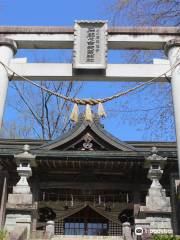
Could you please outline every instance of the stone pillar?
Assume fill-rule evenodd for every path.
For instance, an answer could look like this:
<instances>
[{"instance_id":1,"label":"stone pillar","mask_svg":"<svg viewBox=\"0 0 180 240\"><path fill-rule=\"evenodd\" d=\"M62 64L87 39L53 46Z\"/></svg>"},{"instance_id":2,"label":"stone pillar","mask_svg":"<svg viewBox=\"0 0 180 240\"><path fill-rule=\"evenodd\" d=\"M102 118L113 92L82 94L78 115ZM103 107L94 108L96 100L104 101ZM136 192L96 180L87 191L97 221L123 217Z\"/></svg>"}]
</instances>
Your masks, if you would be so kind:
<instances>
[{"instance_id":1,"label":"stone pillar","mask_svg":"<svg viewBox=\"0 0 180 240\"><path fill-rule=\"evenodd\" d=\"M2 179L0 179L1 180L3 181L1 182L0 183L2 187L2 193L0 201L1 205L0 203L0 229L4 227L5 215L6 204L7 198L7 185L8 175L7 171L0 170L0 175ZM1 165L0 167L1 169Z\"/></svg>"},{"instance_id":2,"label":"stone pillar","mask_svg":"<svg viewBox=\"0 0 180 240\"><path fill-rule=\"evenodd\" d=\"M4 63L4 64L8 65L13 56L16 52L17 47L15 42L12 40L1 37L0 38L0 62ZM7 92L8 84L9 80L8 78L8 74L5 68L0 63L0 127L1 129L5 104Z\"/></svg>"},{"instance_id":3,"label":"stone pillar","mask_svg":"<svg viewBox=\"0 0 180 240\"><path fill-rule=\"evenodd\" d=\"M178 197L178 185L180 188L180 180L178 176L178 174L174 173L173 172L170 176L170 180L171 186L170 190L171 196L172 215L172 221L174 233L177 235L180 235L180 203L180 191Z\"/></svg>"},{"instance_id":4,"label":"stone pillar","mask_svg":"<svg viewBox=\"0 0 180 240\"><path fill-rule=\"evenodd\" d=\"M180 110L179 112L180 104L180 39L173 39L166 43L165 48L165 52L170 62L171 67L175 67L172 70L171 85L172 83L172 93L174 109L174 113L176 126L176 133L177 145L178 157L179 175L180 178Z\"/></svg>"},{"instance_id":5,"label":"stone pillar","mask_svg":"<svg viewBox=\"0 0 180 240\"><path fill-rule=\"evenodd\" d=\"M131 224L129 222L125 222L122 224L122 228L123 236L124 236L126 240L132 240L133 238L132 239L131 228Z\"/></svg>"},{"instance_id":6,"label":"stone pillar","mask_svg":"<svg viewBox=\"0 0 180 240\"><path fill-rule=\"evenodd\" d=\"M32 192L33 196L34 204L38 205L38 201L39 187L39 181L38 174L36 173L33 174L32 187ZM35 211L32 217L32 233L34 233L35 235L36 231L38 217L38 213L36 212Z\"/></svg>"},{"instance_id":7,"label":"stone pillar","mask_svg":"<svg viewBox=\"0 0 180 240\"><path fill-rule=\"evenodd\" d=\"M50 238L54 236L54 232L55 231L54 227L55 229L54 225L55 225L54 221L47 221L46 225L45 236L45 237L49 239Z\"/></svg>"}]
</instances>

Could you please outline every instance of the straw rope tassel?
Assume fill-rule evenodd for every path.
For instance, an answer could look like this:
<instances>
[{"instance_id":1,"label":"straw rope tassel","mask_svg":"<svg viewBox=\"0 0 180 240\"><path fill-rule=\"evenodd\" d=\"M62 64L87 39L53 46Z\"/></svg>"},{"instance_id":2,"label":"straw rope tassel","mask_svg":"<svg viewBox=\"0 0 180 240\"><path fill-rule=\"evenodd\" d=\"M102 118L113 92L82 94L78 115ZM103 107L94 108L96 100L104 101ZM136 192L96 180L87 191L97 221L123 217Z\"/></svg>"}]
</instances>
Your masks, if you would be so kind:
<instances>
[{"instance_id":1,"label":"straw rope tassel","mask_svg":"<svg viewBox=\"0 0 180 240\"><path fill-rule=\"evenodd\" d=\"M92 121L93 121L91 109L91 106L88 104L86 104L85 118L85 120Z\"/></svg>"},{"instance_id":2,"label":"straw rope tassel","mask_svg":"<svg viewBox=\"0 0 180 240\"><path fill-rule=\"evenodd\" d=\"M104 117L104 119L107 115L105 111L102 103L100 102L99 101L98 108L98 114L100 117Z\"/></svg>"},{"instance_id":3,"label":"straw rope tassel","mask_svg":"<svg viewBox=\"0 0 180 240\"><path fill-rule=\"evenodd\" d=\"M72 113L71 114L70 119L75 122L78 122L78 113L79 111L77 103L75 103L73 107Z\"/></svg>"}]
</instances>

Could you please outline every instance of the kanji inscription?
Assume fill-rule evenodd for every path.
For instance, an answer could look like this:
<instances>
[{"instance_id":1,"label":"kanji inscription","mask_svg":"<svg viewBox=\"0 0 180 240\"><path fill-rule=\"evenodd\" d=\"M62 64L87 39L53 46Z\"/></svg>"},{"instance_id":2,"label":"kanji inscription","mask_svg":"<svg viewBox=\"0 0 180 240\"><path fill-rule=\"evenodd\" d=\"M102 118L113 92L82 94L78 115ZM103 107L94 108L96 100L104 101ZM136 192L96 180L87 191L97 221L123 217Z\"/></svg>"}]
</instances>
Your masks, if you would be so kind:
<instances>
[{"instance_id":1,"label":"kanji inscription","mask_svg":"<svg viewBox=\"0 0 180 240\"><path fill-rule=\"evenodd\" d=\"M81 22L76 22L75 27L75 33L74 52L74 56L73 67L79 69L104 69L106 68L106 64L107 42L107 23L105 22L89 22L79 21Z\"/></svg>"}]
</instances>

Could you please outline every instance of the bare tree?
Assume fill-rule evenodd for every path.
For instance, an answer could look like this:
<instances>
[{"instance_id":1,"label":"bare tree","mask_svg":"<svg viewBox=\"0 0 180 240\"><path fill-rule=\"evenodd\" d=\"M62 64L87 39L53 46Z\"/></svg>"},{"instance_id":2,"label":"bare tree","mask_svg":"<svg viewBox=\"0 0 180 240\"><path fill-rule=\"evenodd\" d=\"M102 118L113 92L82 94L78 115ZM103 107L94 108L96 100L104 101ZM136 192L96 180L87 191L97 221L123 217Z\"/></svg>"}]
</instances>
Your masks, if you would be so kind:
<instances>
[{"instance_id":1,"label":"bare tree","mask_svg":"<svg viewBox=\"0 0 180 240\"><path fill-rule=\"evenodd\" d=\"M71 109L71 105L70 103L59 98L50 93L46 92L41 89L35 87L26 82L12 82L10 88L11 86L11 95L9 105L13 110L16 114L16 120L18 117L18 121L14 120L8 123L4 124L4 135L8 135L8 137L14 138L18 137L48 139L52 139L59 136L63 132L64 132L69 128L70 124L69 117ZM52 81L40 81L39 84L40 85L59 93L63 94L67 97L71 95L72 97L77 95L81 87L81 84L76 82L70 81L62 81L58 82Z\"/></svg>"},{"instance_id":2,"label":"bare tree","mask_svg":"<svg viewBox=\"0 0 180 240\"><path fill-rule=\"evenodd\" d=\"M28 81L19 81L11 81L9 85L9 92L7 101L8 115L3 123L3 126L0 132L0 137L15 138L31 138L46 139L50 140L59 137L61 133L66 132L71 125L70 118L70 113L72 109L71 103L57 97L52 94L34 86L27 82ZM76 97L80 90L81 90L82 84L81 82L73 81L43 81L36 81L39 85L46 88L63 95L67 97ZM53 54L53 62L71 62L71 52L63 51L59 52L58 50L56 58ZM51 61L51 55L46 56L42 53L35 50L31 52L33 59L37 62L43 63Z\"/></svg>"},{"instance_id":3,"label":"bare tree","mask_svg":"<svg viewBox=\"0 0 180 240\"><path fill-rule=\"evenodd\" d=\"M121 101L120 111L116 114L121 114L121 119L134 125L144 131L144 135L146 139L173 140L175 139L174 123L173 108L171 92L171 85L168 78L167 82L162 84L158 83L153 84L142 91L140 91L134 95L128 97L125 101ZM108 13L110 16L112 25L131 26L180 26L180 1L170 0L152 0L148 1L142 0L115 0L110 3L108 0L107 4ZM164 51L151 51L135 50L133 51L123 51L119 52L120 56L124 59L124 62L133 63L152 63L153 58L165 58ZM111 106L110 111L116 112L115 108Z\"/></svg>"},{"instance_id":4,"label":"bare tree","mask_svg":"<svg viewBox=\"0 0 180 240\"><path fill-rule=\"evenodd\" d=\"M180 1L178 0L147 0L149 1L143 0L115 0L112 2L113 3L108 5L108 9L111 11L112 15L111 14L112 23L117 25L123 23L123 25L138 26L158 26L156 25L163 26L179 26L180 24Z\"/></svg>"},{"instance_id":5,"label":"bare tree","mask_svg":"<svg viewBox=\"0 0 180 240\"><path fill-rule=\"evenodd\" d=\"M21 82L12 84L12 91L9 103L18 116L18 121L14 121L4 126L4 135L11 129L10 135L21 137L35 137L46 139L50 139L54 138L67 129L70 123L69 118L70 104L45 92L31 86L26 83ZM109 111L113 112L116 116L120 113L123 120L146 130L150 129L154 139L164 139L164 133L166 133L167 139L173 139L174 135L174 129L173 108L171 94L171 87L167 79L167 84L154 84L144 90L126 97L119 102L110 104L108 106ZM180 26L180 1L170 0L115 0L113 1L107 1L109 14L111 18L112 25L135 26L154 26L158 25L163 26L167 25L172 26ZM130 51L127 53L122 51L120 54L127 62L136 63L151 62L153 57L164 57L164 53L157 51ZM80 85L73 82L47 82L41 81L40 84L54 90L69 96L75 96L79 90ZM116 84L116 89L119 87ZM14 100L12 103L12 97Z\"/></svg>"}]
</instances>

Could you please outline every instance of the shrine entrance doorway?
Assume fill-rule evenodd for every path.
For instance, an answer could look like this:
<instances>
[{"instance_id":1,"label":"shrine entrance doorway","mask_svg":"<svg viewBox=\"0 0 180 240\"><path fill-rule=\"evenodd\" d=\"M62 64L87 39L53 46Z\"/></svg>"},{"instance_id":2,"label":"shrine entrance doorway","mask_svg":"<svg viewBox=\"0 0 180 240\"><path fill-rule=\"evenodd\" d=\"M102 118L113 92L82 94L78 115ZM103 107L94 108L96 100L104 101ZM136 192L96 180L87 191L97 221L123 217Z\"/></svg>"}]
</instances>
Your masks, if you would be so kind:
<instances>
[{"instance_id":1,"label":"shrine entrance doorway","mask_svg":"<svg viewBox=\"0 0 180 240\"><path fill-rule=\"evenodd\" d=\"M86 207L79 211L79 212L72 215L64 219L64 235L89 235L104 236L108 235L108 219L98 213L88 206L86 206Z\"/></svg>"}]
</instances>

